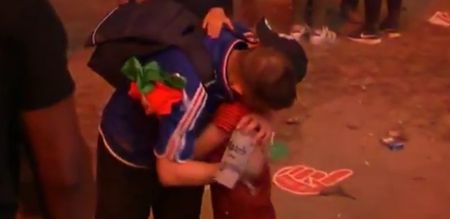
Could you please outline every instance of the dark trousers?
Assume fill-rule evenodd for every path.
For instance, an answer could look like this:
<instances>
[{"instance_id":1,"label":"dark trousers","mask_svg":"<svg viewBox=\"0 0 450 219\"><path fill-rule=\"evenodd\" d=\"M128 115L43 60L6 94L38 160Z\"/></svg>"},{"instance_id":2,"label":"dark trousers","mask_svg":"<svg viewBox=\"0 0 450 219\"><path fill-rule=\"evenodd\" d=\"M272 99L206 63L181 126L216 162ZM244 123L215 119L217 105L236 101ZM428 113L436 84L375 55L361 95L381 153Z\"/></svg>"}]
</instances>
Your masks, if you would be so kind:
<instances>
[{"instance_id":1,"label":"dark trousers","mask_svg":"<svg viewBox=\"0 0 450 219\"><path fill-rule=\"evenodd\" d=\"M0 218L3 219L14 219L16 218L16 214L17 206L15 205L4 205L0 204Z\"/></svg>"},{"instance_id":2,"label":"dark trousers","mask_svg":"<svg viewBox=\"0 0 450 219\"><path fill-rule=\"evenodd\" d=\"M378 29L378 24L380 19L382 0L365 0L365 23L364 30L370 32L376 32ZM388 17L382 22L386 25L392 28L398 28L401 9L402 4L402 0L387 0L388 12Z\"/></svg>"},{"instance_id":3,"label":"dark trousers","mask_svg":"<svg viewBox=\"0 0 450 219\"><path fill-rule=\"evenodd\" d=\"M198 219L200 215L203 187L181 187L165 188L160 185L155 168L143 169L133 168L122 163L112 156L107 150L101 138L98 143L97 180L97 200L96 219L148 219L151 209L155 219Z\"/></svg>"},{"instance_id":4,"label":"dark trousers","mask_svg":"<svg viewBox=\"0 0 450 219\"><path fill-rule=\"evenodd\" d=\"M341 12L346 13L349 11L353 11L357 10L359 4L359 0L342 0L341 3Z\"/></svg>"},{"instance_id":5,"label":"dark trousers","mask_svg":"<svg viewBox=\"0 0 450 219\"><path fill-rule=\"evenodd\" d=\"M293 0L293 13L294 24L305 25L306 25L307 15L307 11L308 3L312 4L311 19L310 26L314 29L318 29L323 28L321 27L325 25L326 16L326 12L328 4L328 0L313 0L310 2L310 0Z\"/></svg>"}]
</instances>

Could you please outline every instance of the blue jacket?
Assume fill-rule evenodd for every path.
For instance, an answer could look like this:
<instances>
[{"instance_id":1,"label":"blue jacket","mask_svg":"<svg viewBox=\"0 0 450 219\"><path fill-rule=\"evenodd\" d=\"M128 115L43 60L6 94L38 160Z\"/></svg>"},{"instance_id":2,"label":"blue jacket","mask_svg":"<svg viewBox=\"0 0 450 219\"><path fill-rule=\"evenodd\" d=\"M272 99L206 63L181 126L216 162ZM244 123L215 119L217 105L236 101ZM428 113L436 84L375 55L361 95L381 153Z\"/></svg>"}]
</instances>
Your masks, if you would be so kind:
<instances>
[{"instance_id":1,"label":"blue jacket","mask_svg":"<svg viewBox=\"0 0 450 219\"><path fill-rule=\"evenodd\" d=\"M143 62L156 61L166 72L179 74L186 79L187 83L185 88L183 101L173 106L171 115L158 118L145 115L143 108L139 103L129 97L126 89L117 89L105 107L99 129L100 135L109 152L117 159L127 165L138 168L148 168L154 166L155 156L165 156L175 161L180 162L190 159L193 154L195 139L209 121L209 117L213 114L221 102L233 100L233 92L228 84L227 75L227 62L232 49L248 49L242 34L249 31L236 23L234 32L223 29L219 38L213 39L205 36L204 42L213 59L215 81L207 85L202 85L193 67L186 56L178 48L171 48L159 53L150 55L146 57L140 57Z\"/></svg>"}]
</instances>

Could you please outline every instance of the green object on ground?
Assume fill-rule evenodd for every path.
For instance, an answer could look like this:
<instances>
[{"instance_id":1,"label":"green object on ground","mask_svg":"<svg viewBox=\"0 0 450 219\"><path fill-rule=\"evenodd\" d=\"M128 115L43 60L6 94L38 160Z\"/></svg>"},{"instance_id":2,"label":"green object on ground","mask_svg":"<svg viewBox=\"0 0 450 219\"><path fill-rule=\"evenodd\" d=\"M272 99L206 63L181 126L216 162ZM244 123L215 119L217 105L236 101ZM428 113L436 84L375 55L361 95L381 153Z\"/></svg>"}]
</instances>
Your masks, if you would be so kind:
<instances>
[{"instance_id":1,"label":"green object on ground","mask_svg":"<svg viewBox=\"0 0 450 219\"><path fill-rule=\"evenodd\" d=\"M288 156L289 151L287 145L281 142L277 142L277 141L273 143L270 148L270 158L273 160L280 160Z\"/></svg>"}]
</instances>

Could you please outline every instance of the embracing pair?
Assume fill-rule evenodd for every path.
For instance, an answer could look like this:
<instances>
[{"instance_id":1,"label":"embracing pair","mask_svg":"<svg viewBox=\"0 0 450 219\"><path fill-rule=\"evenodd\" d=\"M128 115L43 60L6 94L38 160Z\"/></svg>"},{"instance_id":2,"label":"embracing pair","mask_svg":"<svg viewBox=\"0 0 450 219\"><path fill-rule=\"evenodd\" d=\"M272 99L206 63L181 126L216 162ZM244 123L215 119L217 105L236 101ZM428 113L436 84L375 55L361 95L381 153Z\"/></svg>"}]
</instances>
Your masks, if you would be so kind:
<instances>
[{"instance_id":1,"label":"embracing pair","mask_svg":"<svg viewBox=\"0 0 450 219\"><path fill-rule=\"evenodd\" d=\"M303 48L292 38L273 32L265 19L259 22L254 33L237 23L221 26L218 36L209 36L200 29L201 24L191 25L188 18L189 11L181 5L174 3L175 10L171 10L165 1L154 0L122 5L102 21L93 33L91 45L97 46L89 65L116 88L104 110L99 130L97 171L98 197L96 219L128 218L135 219L147 219L151 210L155 219L189 219L199 218L204 185L210 184L215 218L276 218L270 198L270 176L266 150L273 135L270 121L274 112L292 106L297 96L296 85L305 77L307 61ZM229 147L230 138L234 143L234 147ZM164 15L158 14L158 9L164 11ZM223 22L229 20L224 16Z\"/></svg>"}]
</instances>

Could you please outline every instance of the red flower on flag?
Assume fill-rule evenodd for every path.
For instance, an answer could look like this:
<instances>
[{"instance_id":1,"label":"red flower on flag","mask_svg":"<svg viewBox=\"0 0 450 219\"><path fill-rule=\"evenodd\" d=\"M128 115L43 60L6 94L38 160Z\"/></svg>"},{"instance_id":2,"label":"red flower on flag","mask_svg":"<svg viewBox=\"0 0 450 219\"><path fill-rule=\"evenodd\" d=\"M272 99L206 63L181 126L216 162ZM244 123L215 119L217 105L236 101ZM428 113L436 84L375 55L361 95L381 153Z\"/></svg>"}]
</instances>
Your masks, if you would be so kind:
<instances>
[{"instance_id":1,"label":"red flower on flag","mask_svg":"<svg viewBox=\"0 0 450 219\"><path fill-rule=\"evenodd\" d=\"M173 105L183 100L183 91L186 85L185 79L180 74L170 74L163 71L157 63L153 61L143 65L140 62L137 58L133 57L127 60L122 68L122 71L127 78L131 80L130 86L127 94L133 99L141 101L147 115L155 114L158 116L163 116L171 113Z\"/></svg>"},{"instance_id":2,"label":"red flower on flag","mask_svg":"<svg viewBox=\"0 0 450 219\"><path fill-rule=\"evenodd\" d=\"M128 93L129 96L136 100L140 100L141 98L141 93L139 91L137 84L135 82L131 82L130 85L130 87Z\"/></svg>"},{"instance_id":3,"label":"red flower on flag","mask_svg":"<svg viewBox=\"0 0 450 219\"><path fill-rule=\"evenodd\" d=\"M157 82L153 90L145 95L144 100L147 106L145 110L147 114L155 114L159 116L169 115L171 113L173 105L182 101L183 95L182 90L172 88L164 84Z\"/></svg>"}]
</instances>

